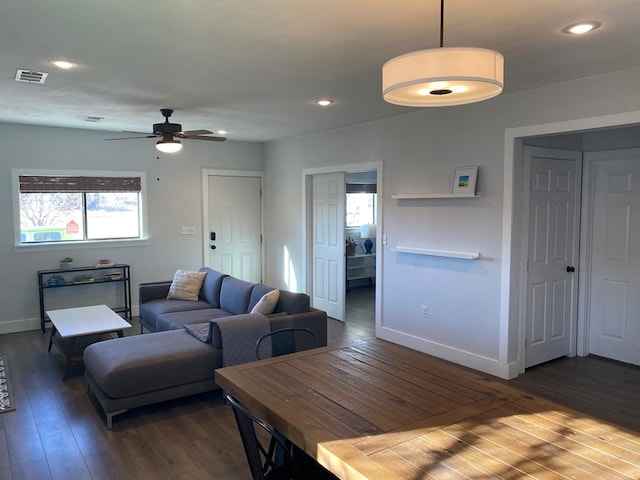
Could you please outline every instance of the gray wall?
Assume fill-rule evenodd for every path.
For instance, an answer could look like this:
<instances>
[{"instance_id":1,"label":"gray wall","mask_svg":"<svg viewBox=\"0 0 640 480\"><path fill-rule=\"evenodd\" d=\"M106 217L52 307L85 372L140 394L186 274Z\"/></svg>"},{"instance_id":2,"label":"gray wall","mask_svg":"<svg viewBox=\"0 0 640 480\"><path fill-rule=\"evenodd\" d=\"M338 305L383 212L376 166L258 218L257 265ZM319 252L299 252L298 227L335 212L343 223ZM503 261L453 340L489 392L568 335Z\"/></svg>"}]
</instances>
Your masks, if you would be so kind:
<instances>
[{"instance_id":1,"label":"gray wall","mask_svg":"<svg viewBox=\"0 0 640 480\"><path fill-rule=\"evenodd\" d=\"M388 234L388 245L377 253L382 258L379 336L492 373L498 373L503 363L514 360L516 332L513 322L501 323L501 305L506 301L501 291L506 266L502 262L503 195L505 151L505 130L631 112L640 124L640 97L636 92L640 77L640 67L628 70L503 96L482 103L438 109L406 109L408 114L340 129L281 140L268 144L187 142L181 155L156 157L152 141L103 142L112 135L98 132L0 124L0 139L3 149L0 165L4 186L0 191L0 222L3 226L0 259L4 266L0 333L35 325L37 310L36 270L55 267L67 251L47 249L25 253L14 249L10 168L92 169L146 171L148 184L149 242L144 246L115 248L80 248L72 252L78 263L91 264L104 257L131 264L134 283L171 277L177 267L196 268L202 264L201 227L202 223L201 168L265 170L266 228L266 283L302 291L308 290L304 276L302 170L382 161L383 175L379 188L379 204L384 218L378 232ZM421 200L398 203L390 194L420 192L432 193L449 192L453 167L479 165L478 199L450 200ZM481 252L482 258L474 261L405 255L390 251L396 245ZM601 148L607 141L584 136L584 148ZM197 225L196 236L180 236L179 225ZM429 320L421 319L420 305L429 305ZM633 143L634 135L620 133L627 143ZM506 293L517 300L517 290Z\"/></svg>"},{"instance_id":2,"label":"gray wall","mask_svg":"<svg viewBox=\"0 0 640 480\"><path fill-rule=\"evenodd\" d=\"M628 70L498 97L489 101L471 105L436 109L408 109L405 115L327 132L312 134L271 143L266 146L266 194L270 204L267 243L275 254L267 259L268 282L285 286L288 278L294 277L303 290L308 288L303 277L302 229L298 220L303 218L301 174L303 169L378 161L383 161L383 181L379 186L379 204L383 212L383 225L378 230L388 235L388 245L377 255L383 255L381 312L377 334L414 348L496 374L500 373L504 363L514 360L517 325L510 321L506 326L501 324L501 283L507 266L502 265L503 191L505 156L505 130L640 110L640 97L636 92L640 76L640 68ZM480 170L477 190L483 194L479 199L452 199L399 201L389 198L394 193L440 193L449 191L453 167L478 164ZM396 245L481 252L481 259L473 261L397 254L391 250ZM295 273L286 272L283 251L287 253ZM429 319L420 318L420 305L429 305ZM517 290L506 294L517 298ZM500 331L509 328L508 336ZM276 212L289 211L286 216Z\"/></svg>"},{"instance_id":3,"label":"gray wall","mask_svg":"<svg viewBox=\"0 0 640 480\"><path fill-rule=\"evenodd\" d=\"M183 151L177 155L161 155L157 158L154 141L145 139L114 142L105 142L113 133L66 129L0 124L0 143L2 150L0 161L0 175L3 185L0 189L0 222L1 226L0 262L3 266L2 285L0 292L0 333L39 327L37 269L58 268L59 260L65 256L73 256L75 266L96 264L99 258L110 258L117 262L130 264L132 270L133 304L137 305L136 284L143 281L171 279L177 268L196 269L202 265L202 168L213 168L249 170L263 170L263 144L226 141L222 143L184 141ZM116 171L145 171L147 179L148 242L139 246L109 247L104 244L74 248L50 247L35 249L16 249L14 245L11 168ZM117 293L97 285L68 288L48 292L51 307L62 305L70 295L81 297L73 301L85 304L109 302ZM196 225L196 235L180 235L180 225Z\"/></svg>"}]
</instances>

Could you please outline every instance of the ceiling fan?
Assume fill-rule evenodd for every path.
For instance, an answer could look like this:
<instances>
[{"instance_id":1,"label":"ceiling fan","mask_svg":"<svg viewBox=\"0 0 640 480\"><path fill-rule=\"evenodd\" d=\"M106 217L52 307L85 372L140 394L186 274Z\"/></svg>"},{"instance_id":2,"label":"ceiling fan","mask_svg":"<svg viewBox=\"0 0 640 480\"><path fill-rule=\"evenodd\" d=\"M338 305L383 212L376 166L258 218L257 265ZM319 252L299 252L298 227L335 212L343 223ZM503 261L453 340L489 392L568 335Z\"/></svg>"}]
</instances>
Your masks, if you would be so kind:
<instances>
[{"instance_id":1,"label":"ceiling fan","mask_svg":"<svg viewBox=\"0 0 640 480\"><path fill-rule=\"evenodd\" d=\"M135 137L113 138L105 139L109 141L114 140L124 140L133 139L163 137L156 144L156 148L163 153L174 153L178 151L182 148L181 142L174 138L214 141L225 141L226 137L212 136L213 132L206 130L202 130L182 131L182 125L175 123L169 123L169 117L173 114L173 109L165 108L159 110L166 120L162 123L153 124L153 133ZM129 133L141 133L139 132L126 132Z\"/></svg>"}]
</instances>

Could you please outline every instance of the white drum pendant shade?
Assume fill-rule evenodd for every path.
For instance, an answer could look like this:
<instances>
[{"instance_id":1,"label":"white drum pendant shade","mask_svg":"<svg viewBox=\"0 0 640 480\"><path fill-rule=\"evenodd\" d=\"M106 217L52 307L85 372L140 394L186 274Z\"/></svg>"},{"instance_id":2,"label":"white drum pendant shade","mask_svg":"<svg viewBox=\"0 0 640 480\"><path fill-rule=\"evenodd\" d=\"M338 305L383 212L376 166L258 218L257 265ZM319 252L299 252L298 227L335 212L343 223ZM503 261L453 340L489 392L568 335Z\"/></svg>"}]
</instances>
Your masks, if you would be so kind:
<instances>
[{"instance_id":1,"label":"white drum pendant shade","mask_svg":"<svg viewBox=\"0 0 640 480\"><path fill-rule=\"evenodd\" d=\"M393 58L384 64L382 71L382 79L383 97L387 102L403 106L424 107L451 106L477 102L497 96L502 92L504 83L504 58L499 52L481 48L468 48L448 47L416 51Z\"/></svg>"}]
</instances>

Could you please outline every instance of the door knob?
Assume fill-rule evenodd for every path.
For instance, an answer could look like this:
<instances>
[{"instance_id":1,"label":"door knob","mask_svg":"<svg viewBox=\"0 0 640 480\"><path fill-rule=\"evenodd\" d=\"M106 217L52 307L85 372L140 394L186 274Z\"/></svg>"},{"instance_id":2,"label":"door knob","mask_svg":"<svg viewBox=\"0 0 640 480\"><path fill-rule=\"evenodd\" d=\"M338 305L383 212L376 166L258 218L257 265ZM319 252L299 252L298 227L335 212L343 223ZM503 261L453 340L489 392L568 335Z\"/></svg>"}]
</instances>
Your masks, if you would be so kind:
<instances>
[{"instance_id":1,"label":"door knob","mask_svg":"<svg viewBox=\"0 0 640 480\"><path fill-rule=\"evenodd\" d=\"M570 273L576 272L575 271L575 267L571 266L567 266L566 269L567 272Z\"/></svg>"},{"instance_id":2,"label":"door knob","mask_svg":"<svg viewBox=\"0 0 640 480\"><path fill-rule=\"evenodd\" d=\"M213 251L214 249L215 251L216 247L215 245L211 245L210 247Z\"/></svg>"}]
</instances>

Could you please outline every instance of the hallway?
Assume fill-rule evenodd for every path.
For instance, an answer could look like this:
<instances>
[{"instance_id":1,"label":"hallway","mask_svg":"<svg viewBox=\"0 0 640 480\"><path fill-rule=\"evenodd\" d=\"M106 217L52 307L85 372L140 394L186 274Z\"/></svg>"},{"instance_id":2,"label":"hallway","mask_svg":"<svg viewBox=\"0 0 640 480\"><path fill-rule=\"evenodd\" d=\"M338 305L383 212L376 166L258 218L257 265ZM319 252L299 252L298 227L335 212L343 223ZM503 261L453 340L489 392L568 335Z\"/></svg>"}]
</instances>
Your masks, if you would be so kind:
<instances>
[{"instance_id":1,"label":"hallway","mask_svg":"<svg viewBox=\"0 0 640 480\"><path fill-rule=\"evenodd\" d=\"M375 336L375 286L366 286L362 287L352 288L346 293L346 319L345 323L330 319L328 333L329 344L333 344L343 341L350 341L359 338L367 338Z\"/></svg>"}]
</instances>

